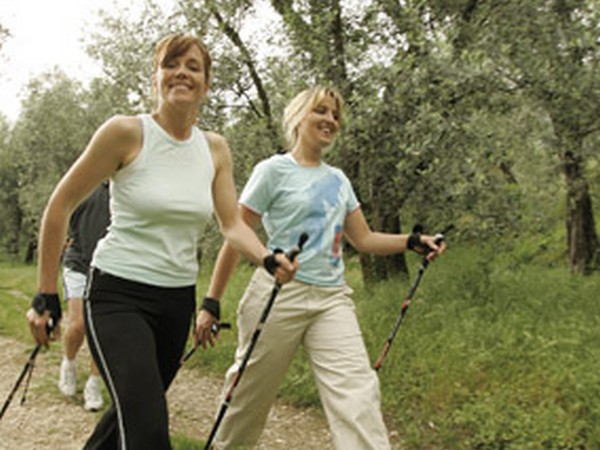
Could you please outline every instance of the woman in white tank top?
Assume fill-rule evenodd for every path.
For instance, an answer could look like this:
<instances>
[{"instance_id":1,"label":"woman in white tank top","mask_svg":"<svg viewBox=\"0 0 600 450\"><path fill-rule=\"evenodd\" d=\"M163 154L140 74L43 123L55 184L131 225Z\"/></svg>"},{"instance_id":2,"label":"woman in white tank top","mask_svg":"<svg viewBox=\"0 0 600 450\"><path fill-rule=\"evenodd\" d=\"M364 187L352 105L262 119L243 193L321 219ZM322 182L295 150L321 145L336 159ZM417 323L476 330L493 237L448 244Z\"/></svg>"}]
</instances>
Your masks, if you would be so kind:
<instances>
[{"instance_id":1,"label":"woman in white tank top","mask_svg":"<svg viewBox=\"0 0 600 450\"><path fill-rule=\"evenodd\" d=\"M156 109L149 115L112 117L95 132L88 146L55 188L46 207L40 230L38 291L27 314L32 335L39 344L47 344L58 336L61 314L57 285L62 248L71 212L105 179L110 178L111 198L111 227L95 252L84 302L87 335L91 351L100 369L113 403L96 427L85 448L170 449L167 406L163 396L179 367L195 305L195 285L197 273L196 251L199 229L215 212L225 239L253 263L268 268L282 282L290 281L298 267L280 254L272 255L240 217L233 179L230 151L224 137L211 132L202 132L195 127L201 101L208 91L211 61L208 51L196 37L178 34L165 37L156 46L152 84L157 100ZM207 299L201 306L218 318L218 303ZM209 336L195 336L205 342Z\"/></svg>"}]
</instances>

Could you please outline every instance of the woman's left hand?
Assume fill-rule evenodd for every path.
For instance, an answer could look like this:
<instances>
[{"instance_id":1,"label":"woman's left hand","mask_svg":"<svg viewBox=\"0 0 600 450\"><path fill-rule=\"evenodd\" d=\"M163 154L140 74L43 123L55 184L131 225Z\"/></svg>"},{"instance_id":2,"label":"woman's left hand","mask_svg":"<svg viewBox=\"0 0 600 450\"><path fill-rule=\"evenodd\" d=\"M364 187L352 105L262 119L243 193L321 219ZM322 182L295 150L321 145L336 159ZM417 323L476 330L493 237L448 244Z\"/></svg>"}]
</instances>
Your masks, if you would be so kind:
<instances>
[{"instance_id":1,"label":"woman's left hand","mask_svg":"<svg viewBox=\"0 0 600 450\"><path fill-rule=\"evenodd\" d=\"M217 333L213 333L213 328L218 326L218 321L207 311L202 308L197 316L194 333L194 346L201 345L203 349L207 349L207 343L213 348L217 339Z\"/></svg>"},{"instance_id":2,"label":"woman's left hand","mask_svg":"<svg viewBox=\"0 0 600 450\"><path fill-rule=\"evenodd\" d=\"M432 261L442 254L447 248L445 240L443 240L436 242L439 236L420 235L420 239L423 246L428 248L429 250L426 255L427 261Z\"/></svg>"}]
</instances>

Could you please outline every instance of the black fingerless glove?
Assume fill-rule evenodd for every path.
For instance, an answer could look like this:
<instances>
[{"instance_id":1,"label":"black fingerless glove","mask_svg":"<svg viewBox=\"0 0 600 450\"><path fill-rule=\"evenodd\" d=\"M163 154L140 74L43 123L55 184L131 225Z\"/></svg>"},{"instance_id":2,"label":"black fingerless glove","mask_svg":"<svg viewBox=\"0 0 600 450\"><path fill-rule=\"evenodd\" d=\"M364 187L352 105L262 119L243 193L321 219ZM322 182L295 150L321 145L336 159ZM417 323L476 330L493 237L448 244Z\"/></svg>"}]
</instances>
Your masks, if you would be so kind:
<instances>
[{"instance_id":1,"label":"black fingerless glove","mask_svg":"<svg viewBox=\"0 0 600 450\"><path fill-rule=\"evenodd\" d=\"M202 302L201 309L209 312L218 322L220 319L220 303L217 299L209 297L204 297Z\"/></svg>"},{"instance_id":2,"label":"black fingerless glove","mask_svg":"<svg viewBox=\"0 0 600 450\"><path fill-rule=\"evenodd\" d=\"M428 253L432 250L425 244L421 240L421 234L417 232L412 232L408 237L407 244L407 248L419 254L424 255Z\"/></svg>"},{"instance_id":3,"label":"black fingerless glove","mask_svg":"<svg viewBox=\"0 0 600 450\"><path fill-rule=\"evenodd\" d=\"M58 294L40 293L38 292L31 301L31 306L38 315L43 315L45 311L49 311L51 322L50 328L54 328L58 323L62 317L62 311Z\"/></svg>"},{"instance_id":4,"label":"black fingerless glove","mask_svg":"<svg viewBox=\"0 0 600 450\"><path fill-rule=\"evenodd\" d=\"M272 275L274 275L277 267L279 265L276 260L275 255L282 253L283 253L283 250L276 248L274 251L263 259L263 265L266 270Z\"/></svg>"}]
</instances>

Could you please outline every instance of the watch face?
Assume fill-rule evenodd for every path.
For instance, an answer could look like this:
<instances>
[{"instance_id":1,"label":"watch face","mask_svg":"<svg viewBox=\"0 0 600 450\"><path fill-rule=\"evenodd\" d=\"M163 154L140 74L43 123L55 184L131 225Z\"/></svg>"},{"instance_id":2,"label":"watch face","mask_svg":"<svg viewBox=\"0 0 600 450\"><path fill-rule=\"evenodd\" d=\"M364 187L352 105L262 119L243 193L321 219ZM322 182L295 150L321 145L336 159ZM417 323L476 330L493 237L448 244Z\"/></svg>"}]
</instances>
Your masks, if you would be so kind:
<instances>
[{"instance_id":1,"label":"watch face","mask_svg":"<svg viewBox=\"0 0 600 450\"><path fill-rule=\"evenodd\" d=\"M46 300L42 295L38 294L34 297L34 298L31 305L38 315L42 315L47 308L46 301Z\"/></svg>"}]
</instances>

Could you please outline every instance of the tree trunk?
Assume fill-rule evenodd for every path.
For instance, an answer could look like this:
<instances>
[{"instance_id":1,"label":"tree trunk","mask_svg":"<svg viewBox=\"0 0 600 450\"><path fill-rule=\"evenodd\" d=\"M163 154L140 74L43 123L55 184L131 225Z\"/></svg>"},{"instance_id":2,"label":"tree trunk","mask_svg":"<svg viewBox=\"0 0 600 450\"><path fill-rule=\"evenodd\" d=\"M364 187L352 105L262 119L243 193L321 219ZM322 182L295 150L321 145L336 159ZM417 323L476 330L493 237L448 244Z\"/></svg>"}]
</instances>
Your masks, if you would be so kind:
<instances>
[{"instance_id":1,"label":"tree trunk","mask_svg":"<svg viewBox=\"0 0 600 450\"><path fill-rule=\"evenodd\" d=\"M27 246L26 254L24 260L25 264L31 264L35 261L35 257L37 248L37 240L35 239L30 239Z\"/></svg>"},{"instance_id":2,"label":"tree trunk","mask_svg":"<svg viewBox=\"0 0 600 450\"><path fill-rule=\"evenodd\" d=\"M369 254L359 253L359 259L363 281L366 286L372 285L377 282L376 270L373 256Z\"/></svg>"},{"instance_id":3,"label":"tree trunk","mask_svg":"<svg viewBox=\"0 0 600 450\"><path fill-rule=\"evenodd\" d=\"M401 276L402 277L409 277L409 272L404 252L385 257L387 269L387 273L389 277ZM384 217L384 224L383 231L397 234L401 233L401 222L398 214L389 214Z\"/></svg>"},{"instance_id":4,"label":"tree trunk","mask_svg":"<svg viewBox=\"0 0 600 450\"><path fill-rule=\"evenodd\" d=\"M600 263L598 255L598 239L596 231L591 198L588 184L584 177L581 159L571 151L566 151L562 158L567 190L566 198L567 204L567 215L566 219L568 255L571 271L580 274L584 274L598 268Z\"/></svg>"},{"instance_id":5,"label":"tree trunk","mask_svg":"<svg viewBox=\"0 0 600 450\"><path fill-rule=\"evenodd\" d=\"M360 254L360 261L364 283L369 284L380 282L397 276L408 277L409 274L405 256L402 252L394 255L384 256L379 256ZM372 210L372 214L365 212L366 216L371 216L370 225L373 230L388 233L397 234L401 232L401 225L399 217L396 212L390 212L386 206L382 206L380 202L374 202L379 204ZM363 205L363 209L369 209L367 205Z\"/></svg>"},{"instance_id":6,"label":"tree trunk","mask_svg":"<svg viewBox=\"0 0 600 450\"><path fill-rule=\"evenodd\" d=\"M11 212L12 218L7 220L8 225L7 226L5 244L5 248L9 256L16 258L19 256L21 239L21 231L23 219L23 211L16 205L12 213ZM15 194L12 204L17 205L18 201Z\"/></svg>"}]
</instances>

